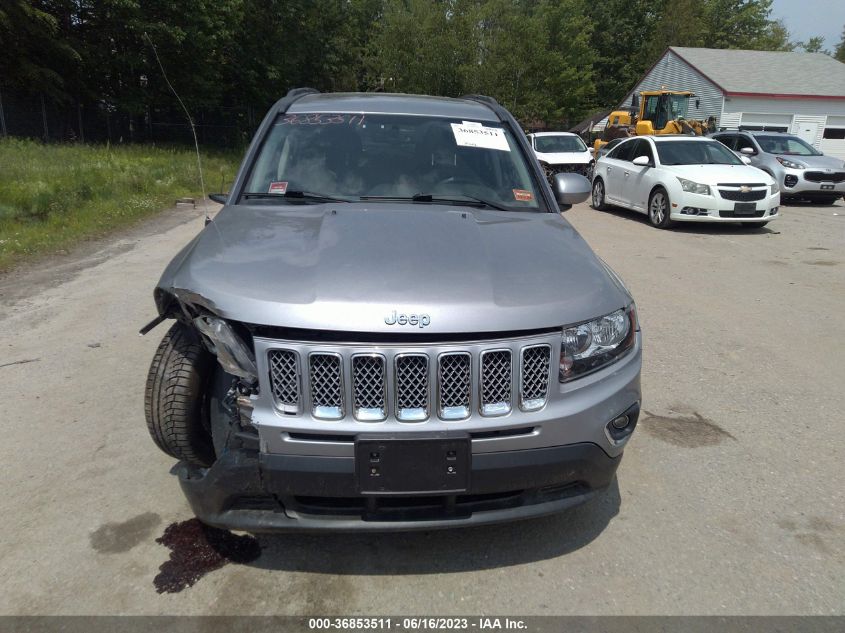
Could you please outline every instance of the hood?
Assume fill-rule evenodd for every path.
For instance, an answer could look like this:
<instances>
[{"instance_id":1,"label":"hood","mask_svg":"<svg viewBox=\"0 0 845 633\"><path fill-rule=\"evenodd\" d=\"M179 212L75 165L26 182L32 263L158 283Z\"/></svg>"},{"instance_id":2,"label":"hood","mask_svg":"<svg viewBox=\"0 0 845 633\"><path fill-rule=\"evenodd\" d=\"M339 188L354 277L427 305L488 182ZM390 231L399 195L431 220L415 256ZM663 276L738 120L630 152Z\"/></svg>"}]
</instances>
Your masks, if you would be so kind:
<instances>
[{"instance_id":1,"label":"hood","mask_svg":"<svg viewBox=\"0 0 845 633\"><path fill-rule=\"evenodd\" d=\"M538 160L550 164L587 164L593 159L592 155L588 151L574 152L546 153L534 151Z\"/></svg>"},{"instance_id":2,"label":"hood","mask_svg":"<svg viewBox=\"0 0 845 633\"><path fill-rule=\"evenodd\" d=\"M202 303L224 318L261 325L357 332L444 333L509 331L547 328L591 319L625 306L631 299L571 225L558 214L534 212L505 212L426 204L346 203L317 205L226 207L170 264L158 284L161 289ZM419 317L414 325L399 323L401 315L427 315L425 330Z\"/></svg>"},{"instance_id":3,"label":"hood","mask_svg":"<svg viewBox=\"0 0 845 633\"><path fill-rule=\"evenodd\" d=\"M720 165L704 164L702 165L663 165L659 168L680 177L703 184L712 185L734 183L738 184L757 183L774 184L774 180L770 175L755 167L747 165Z\"/></svg>"},{"instance_id":4,"label":"hood","mask_svg":"<svg viewBox=\"0 0 845 633\"><path fill-rule=\"evenodd\" d=\"M802 156L791 154L779 154L778 156L790 161L797 162L806 165L808 169L819 169L842 170L845 166L845 162L841 159L826 155L816 156Z\"/></svg>"}]
</instances>

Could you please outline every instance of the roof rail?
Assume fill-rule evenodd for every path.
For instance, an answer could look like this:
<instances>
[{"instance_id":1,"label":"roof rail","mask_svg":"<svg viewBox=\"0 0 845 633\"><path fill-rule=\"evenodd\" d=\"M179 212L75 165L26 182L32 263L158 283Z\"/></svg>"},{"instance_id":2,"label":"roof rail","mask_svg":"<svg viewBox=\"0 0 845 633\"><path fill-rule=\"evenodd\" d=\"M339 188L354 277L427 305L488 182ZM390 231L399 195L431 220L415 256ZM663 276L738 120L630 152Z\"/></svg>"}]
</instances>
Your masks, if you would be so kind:
<instances>
[{"instance_id":1,"label":"roof rail","mask_svg":"<svg viewBox=\"0 0 845 633\"><path fill-rule=\"evenodd\" d=\"M290 89L286 95L286 98L290 98L303 96L307 94L319 94L319 91L313 88L307 87L299 87Z\"/></svg>"},{"instance_id":2,"label":"roof rail","mask_svg":"<svg viewBox=\"0 0 845 633\"><path fill-rule=\"evenodd\" d=\"M484 103L491 106L499 106L500 104L493 98L485 95L471 94L461 96L460 98Z\"/></svg>"}]
</instances>

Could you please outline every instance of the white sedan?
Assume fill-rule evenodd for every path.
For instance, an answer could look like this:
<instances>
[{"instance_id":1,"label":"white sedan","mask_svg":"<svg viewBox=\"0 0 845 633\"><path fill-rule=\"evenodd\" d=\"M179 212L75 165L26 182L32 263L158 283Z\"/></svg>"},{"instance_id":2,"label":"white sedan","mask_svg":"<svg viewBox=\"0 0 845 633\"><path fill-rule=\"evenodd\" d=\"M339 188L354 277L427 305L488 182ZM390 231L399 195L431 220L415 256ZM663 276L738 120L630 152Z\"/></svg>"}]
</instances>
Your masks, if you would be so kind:
<instances>
[{"instance_id":1,"label":"white sedan","mask_svg":"<svg viewBox=\"0 0 845 633\"><path fill-rule=\"evenodd\" d=\"M685 136L650 136L627 139L597 161L592 186L592 207L599 210L615 205L646 213L654 227L666 228L676 221L721 222L741 222L743 226L760 227L777 218L780 201L778 186L770 175L748 164L720 143L709 138Z\"/></svg>"},{"instance_id":2,"label":"white sedan","mask_svg":"<svg viewBox=\"0 0 845 633\"><path fill-rule=\"evenodd\" d=\"M594 162L592 153L579 136L568 132L540 132L527 135L535 154L547 178L551 183L556 173L577 173L591 179Z\"/></svg>"}]
</instances>

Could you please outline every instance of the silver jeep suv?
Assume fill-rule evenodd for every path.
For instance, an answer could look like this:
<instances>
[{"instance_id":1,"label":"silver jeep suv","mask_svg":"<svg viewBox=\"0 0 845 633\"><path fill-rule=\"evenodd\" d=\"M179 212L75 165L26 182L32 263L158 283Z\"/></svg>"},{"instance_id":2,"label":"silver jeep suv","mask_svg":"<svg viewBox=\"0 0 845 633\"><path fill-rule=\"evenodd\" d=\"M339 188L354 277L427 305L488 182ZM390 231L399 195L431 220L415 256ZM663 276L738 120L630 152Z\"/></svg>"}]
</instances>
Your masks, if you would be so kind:
<instances>
[{"instance_id":1,"label":"silver jeep suv","mask_svg":"<svg viewBox=\"0 0 845 633\"><path fill-rule=\"evenodd\" d=\"M778 184L782 199L799 198L820 204L831 204L845 195L845 163L840 159L824 155L799 137L781 132L740 130L715 133L711 136L742 156L749 156L752 165L770 174Z\"/></svg>"},{"instance_id":2,"label":"silver jeep suv","mask_svg":"<svg viewBox=\"0 0 845 633\"><path fill-rule=\"evenodd\" d=\"M324 94L297 88L272 107L257 132L222 210L167 266L154 292L159 315L142 333L168 318L176 319L155 353L146 385L146 419L152 438L163 451L180 460L179 482L198 518L211 525L244 530L403 530L463 526L535 516L564 509L588 500L610 484L640 410L641 337L632 296L618 278L559 213L587 197L590 183L576 174L559 174L549 186L517 121L491 98L448 98L379 94Z\"/></svg>"}]
</instances>

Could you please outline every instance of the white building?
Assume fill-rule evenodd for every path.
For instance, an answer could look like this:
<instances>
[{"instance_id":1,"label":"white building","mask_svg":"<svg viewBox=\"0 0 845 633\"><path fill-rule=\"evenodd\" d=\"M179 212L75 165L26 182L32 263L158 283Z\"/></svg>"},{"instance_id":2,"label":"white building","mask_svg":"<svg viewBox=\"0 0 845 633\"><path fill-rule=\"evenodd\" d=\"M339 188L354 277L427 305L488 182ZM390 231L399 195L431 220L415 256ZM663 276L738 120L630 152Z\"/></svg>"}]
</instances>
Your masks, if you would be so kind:
<instances>
[{"instance_id":1,"label":"white building","mask_svg":"<svg viewBox=\"0 0 845 633\"><path fill-rule=\"evenodd\" d=\"M630 105L632 94L647 90L692 90L697 96L690 101L689 119L700 119L716 116L718 128L763 128L784 131L798 135L826 154L845 159L845 64L821 53L806 53L671 47L665 52L628 95L622 105Z\"/></svg>"}]
</instances>

